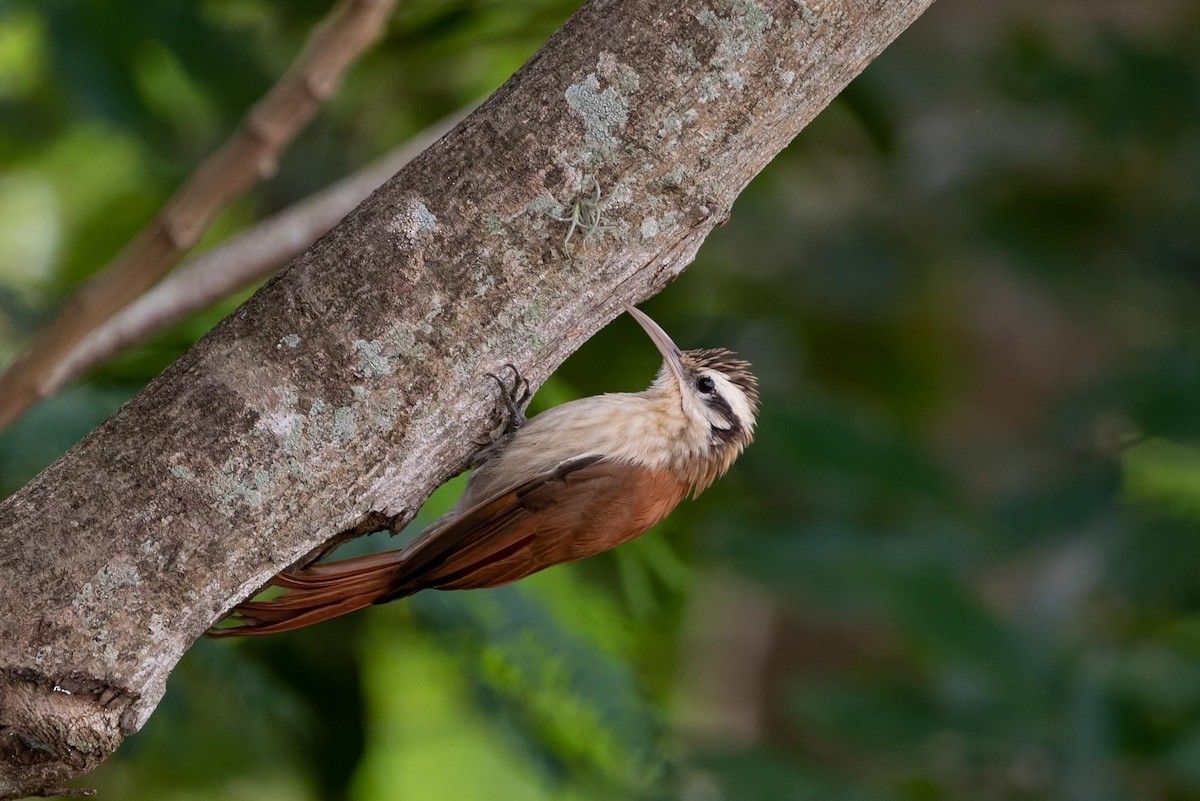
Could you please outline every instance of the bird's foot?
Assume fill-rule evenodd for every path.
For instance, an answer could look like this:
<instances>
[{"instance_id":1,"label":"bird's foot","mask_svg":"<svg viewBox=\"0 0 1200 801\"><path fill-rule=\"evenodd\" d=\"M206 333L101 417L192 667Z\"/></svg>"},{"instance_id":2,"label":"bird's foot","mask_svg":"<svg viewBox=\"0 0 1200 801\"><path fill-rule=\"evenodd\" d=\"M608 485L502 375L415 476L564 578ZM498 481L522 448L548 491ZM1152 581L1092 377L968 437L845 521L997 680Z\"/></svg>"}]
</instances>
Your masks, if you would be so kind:
<instances>
[{"instance_id":1,"label":"bird's foot","mask_svg":"<svg viewBox=\"0 0 1200 801\"><path fill-rule=\"evenodd\" d=\"M512 382L508 383L498 375L490 373L485 374L496 383L500 391L498 410L502 422L493 435L493 440L501 436L511 437L526 420L524 412L532 396L529 383L512 363L507 363L503 366L512 373Z\"/></svg>"},{"instance_id":2,"label":"bird's foot","mask_svg":"<svg viewBox=\"0 0 1200 801\"><path fill-rule=\"evenodd\" d=\"M510 362L503 366L512 373L511 383L499 375L489 373L485 375L496 383L500 391L497 403L496 414L500 420L498 425L488 433L487 440L475 442L482 449L473 462L473 466L480 464L488 458L495 448L508 443L526 419L524 412L532 396L530 384Z\"/></svg>"}]
</instances>

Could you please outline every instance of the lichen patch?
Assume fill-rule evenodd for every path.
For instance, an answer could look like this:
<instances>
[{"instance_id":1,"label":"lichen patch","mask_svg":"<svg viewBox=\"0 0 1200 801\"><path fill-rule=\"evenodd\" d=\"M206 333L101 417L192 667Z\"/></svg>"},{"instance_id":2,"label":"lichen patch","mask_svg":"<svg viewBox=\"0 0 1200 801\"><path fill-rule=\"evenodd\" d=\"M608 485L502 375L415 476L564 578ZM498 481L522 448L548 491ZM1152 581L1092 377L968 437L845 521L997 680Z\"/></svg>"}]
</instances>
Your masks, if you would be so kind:
<instances>
[{"instance_id":1,"label":"lichen patch","mask_svg":"<svg viewBox=\"0 0 1200 801\"><path fill-rule=\"evenodd\" d=\"M437 218L420 198L412 196L401 207L388 226L389 230L399 235L409 242L415 242L436 229L437 223Z\"/></svg>"},{"instance_id":2,"label":"lichen patch","mask_svg":"<svg viewBox=\"0 0 1200 801\"><path fill-rule=\"evenodd\" d=\"M382 354L383 344L378 340L372 340L368 341L360 339L354 341L353 346L359 357L358 373L365 378L372 378L392 374L394 367L391 359Z\"/></svg>"},{"instance_id":3,"label":"lichen patch","mask_svg":"<svg viewBox=\"0 0 1200 801\"><path fill-rule=\"evenodd\" d=\"M583 120L585 153L591 160L611 154L617 144L616 131L622 130L628 119L628 103L619 91L610 86L602 89L596 73L589 73L582 82L569 86L564 93L568 107Z\"/></svg>"},{"instance_id":4,"label":"lichen patch","mask_svg":"<svg viewBox=\"0 0 1200 801\"><path fill-rule=\"evenodd\" d=\"M743 90L746 82L738 67L750 51L763 45L766 32L774 23L774 17L752 0L727 0L718 4L721 14L711 9L704 9L696 14L697 21L717 35L717 49L708 62L711 71L702 76L698 82L697 94L701 103L709 103L719 98L723 87L737 91Z\"/></svg>"}]
</instances>

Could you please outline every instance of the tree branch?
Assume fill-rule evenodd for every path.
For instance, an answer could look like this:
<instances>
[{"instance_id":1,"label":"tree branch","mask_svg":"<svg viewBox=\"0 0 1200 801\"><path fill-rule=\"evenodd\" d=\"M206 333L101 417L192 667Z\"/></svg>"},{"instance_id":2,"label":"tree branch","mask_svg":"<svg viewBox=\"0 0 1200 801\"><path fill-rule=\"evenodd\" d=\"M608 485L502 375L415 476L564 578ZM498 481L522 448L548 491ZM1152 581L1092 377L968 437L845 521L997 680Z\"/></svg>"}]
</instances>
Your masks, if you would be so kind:
<instances>
[{"instance_id":1,"label":"tree branch","mask_svg":"<svg viewBox=\"0 0 1200 801\"><path fill-rule=\"evenodd\" d=\"M50 394L60 363L90 332L156 283L200 238L219 213L259 179L274 172L279 153L314 115L320 103L334 92L345 69L380 33L397 0L341 0L314 32L293 66L250 111L232 137L193 173L152 222L135 237L115 259L83 285L0 378L0 431L33 403Z\"/></svg>"},{"instance_id":2,"label":"tree branch","mask_svg":"<svg viewBox=\"0 0 1200 801\"><path fill-rule=\"evenodd\" d=\"M279 571L365 520L408 520L432 490L467 464L494 404L482 374L510 361L536 385L621 307L654 293L680 273L750 179L888 43L927 7L931 0L824 0L818 8L793 0L743 0L710 8L707 0L595 0L581 9L521 71L445 138L421 154L93 433L0 507L0 609L0 672L0 799L52 787L93 767L145 721L162 695L167 675L196 636ZM594 179L601 186L600 224L566 242L568 207L587 194Z\"/></svg>"},{"instance_id":3,"label":"tree branch","mask_svg":"<svg viewBox=\"0 0 1200 801\"><path fill-rule=\"evenodd\" d=\"M443 119L372 164L268 218L185 263L92 332L62 361L40 390L43 397L55 393L67 383L127 347L155 335L181 319L263 279L302 252L419 153L450 131L472 109L464 109Z\"/></svg>"}]
</instances>

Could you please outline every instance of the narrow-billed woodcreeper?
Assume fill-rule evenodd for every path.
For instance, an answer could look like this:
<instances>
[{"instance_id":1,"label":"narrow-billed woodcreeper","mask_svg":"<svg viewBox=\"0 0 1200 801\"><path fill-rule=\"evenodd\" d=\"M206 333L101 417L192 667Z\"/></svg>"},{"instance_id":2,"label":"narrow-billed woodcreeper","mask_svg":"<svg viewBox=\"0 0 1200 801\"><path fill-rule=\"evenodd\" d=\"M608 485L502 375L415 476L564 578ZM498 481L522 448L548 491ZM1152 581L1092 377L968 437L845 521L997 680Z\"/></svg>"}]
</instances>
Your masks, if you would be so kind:
<instances>
[{"instance_id":1,"label":"narrow-billed woodcreeper","mask_svg":"<svg viewBox=\"0 0 1200 801\"><path fill-rule=\"evenodd\" d=\"M663 356L663 365L651 387L639 393L611 393L567 402L524 421L522 409L530 393L514 368L511 388L496 376L509 419L500 437L486 448L457 505L407 545L397 550L313 565L280 573L271 583L288 591L279 598L238 604L231 617L238 625L211 631L214 636L259 635L296 629L376 604L403 598L425 589L447 590L492 587L515 581L548 567L606 551L641 534L665 517L689 492L696 496L724 473L753 437L758 401L757 382L748 364L726 349L680 350L658 324L637 309L627 306Z\"/></svg>"}]
</instances>

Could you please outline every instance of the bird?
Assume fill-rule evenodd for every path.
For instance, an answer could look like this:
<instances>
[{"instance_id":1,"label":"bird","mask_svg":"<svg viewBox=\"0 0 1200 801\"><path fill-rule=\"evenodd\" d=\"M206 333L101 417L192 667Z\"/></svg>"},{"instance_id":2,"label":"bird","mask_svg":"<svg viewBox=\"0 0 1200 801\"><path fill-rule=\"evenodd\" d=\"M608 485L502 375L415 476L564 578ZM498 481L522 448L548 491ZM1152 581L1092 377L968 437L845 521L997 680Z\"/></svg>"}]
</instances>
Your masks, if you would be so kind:
<instances>
[{"instance_id":1,"label":"bird","mask_svg":"<svg viewBox=\"0 0 1200 801\"><path fill-rule=\"evenodd\" d=\"M215 637L266 635L301 628L374 605L402 599L425 589L450 590L485 588L511 583L548 567L602 553L639 536L667 516L688 495L697 496L727 471L753 438L759 403L758 383L749 363L724 348L680 350L658 323L631 305L623 308L639 323L662 356L663 364L652 384L643 392L602 394L566 402L525 420L524 407L530 396L529 385L513 366L511 386L496 374L486 374L500 386L502 423L476 460L476 466L455 506L404 547L375 554L318 563L280 573L270 583L287 591L274 599L245 601L232 609L228 625L208 631Z\"/></svg>"}]
</instances>

